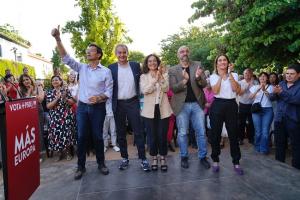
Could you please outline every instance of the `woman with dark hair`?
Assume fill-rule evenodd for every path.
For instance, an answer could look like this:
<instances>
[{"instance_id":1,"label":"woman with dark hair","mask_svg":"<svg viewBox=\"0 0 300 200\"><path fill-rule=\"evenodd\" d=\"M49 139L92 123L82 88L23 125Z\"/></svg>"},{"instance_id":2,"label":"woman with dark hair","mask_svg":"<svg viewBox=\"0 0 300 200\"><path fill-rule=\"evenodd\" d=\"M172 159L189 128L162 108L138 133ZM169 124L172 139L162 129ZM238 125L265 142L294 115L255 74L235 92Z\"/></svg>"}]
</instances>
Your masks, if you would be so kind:
<instances>
[{"instance_id":1,"label":"woman with dark hair","mask_svg":"<svg viewBox=\"0 0 300 200\"><path fill-rule=\"evenodd\" d=\"M240 150L238 142L238 106L236 100L237 95L240 91L240 86L238 82L238 74L233 72L233 66L226 55L219 55L215 60L215 68L214 73L210 77L210 82L212 89L214 93L214 100L211 106L210 110L211 140L212 152L211 157L213 161L213 167L212 165L213 172L219 172L219 166L220 144L222 130L224 121L228 133L230 144L230 150L234 167L234 171L239 175L243 175L243 171L239 163L241 156Z\"/></svg>"},{"instance_id":2,"label":"woman with dark hair","mask_svg":"<svg viewBox=\"0 0 300 200\"><path fill-rule=\"evenodd\" d=\"M48 142L49 150L54 151L58 151L59 155L56 161L62 160L63 155L63 151L66 151L67 161L72 159L70 152L70 147L74 144L75 122L75 117L73 112L71 108L74 103L76 102L72 96L69 90L63 87L63 81L60 76L53 76L51 79L52 90L51 88L47 93L47 107L49 110L49 117L50 115L49 125Z\"/></svg>"},{"instance_id":3,"label":"woman with dark hair","mask_svg":"<svg viewBox=\"0 0 300 200\"><path fill-rule=\"evenodd\" d=\"M269 100L269 96L273 91L273 86L269 84L269 75L265 72L261 72L259 75L259 85L252 86L250 89L250 94L251 92L250 98L254 100L253 104L258 103L260 103L262 109L258 112L252 113L253 123L254 123L255 135L255 150L260 153L264 154L268 154L269 152L269 138L270 128L273 118L273 112L272 103L270 99Z\"/></svg>"},{"instance_id":4,"label":"woman with dark hair","mask_svg":"<svg viewBox=\"0 0 300 200\"><path fill-rule=\"evenodd\" d=\"M18 92L19 85L17 81L16 83L14 76L11 74L9 74L5 76L5 85L7 89L7 96L11 99L13 100L14 99L20 98Z\"/></svg>"},{"instance_id":5,"label":"woman with dark hair","mask_svg":"<svg viewBox=\"0 0 300 200\"><path fill-rule=\"evenodd\" d=\"M279 78L277 74L278 73L272 72L269 74L269 80L270 84L274 86L279 84Z\"/></svg>"},{"instance_id":6,"label":"woman with dark hair","mask_svg":"<svg viewBox=\"0 0 300 200\"><path fill-rule=\"evenodd\" d=\"M161 171L167 171L168 167L166 163L165 157L167 154L168 149L167 140L168 126L169 118L172 114L172 110L168 100L167 94L169 87L168 75L165 70L161 65L160 67L161 62L158 56L151 54L145 58L143 66L143 73L140 78L140 86L141 90L144 95L144 105L141 114L145 119L146 127L150 127L148 132L150 143L150 155L153 156L153 160L151 168L155 172L158 168L158 164L157 155L160 154Z\"/></svg>"}]
</instances>

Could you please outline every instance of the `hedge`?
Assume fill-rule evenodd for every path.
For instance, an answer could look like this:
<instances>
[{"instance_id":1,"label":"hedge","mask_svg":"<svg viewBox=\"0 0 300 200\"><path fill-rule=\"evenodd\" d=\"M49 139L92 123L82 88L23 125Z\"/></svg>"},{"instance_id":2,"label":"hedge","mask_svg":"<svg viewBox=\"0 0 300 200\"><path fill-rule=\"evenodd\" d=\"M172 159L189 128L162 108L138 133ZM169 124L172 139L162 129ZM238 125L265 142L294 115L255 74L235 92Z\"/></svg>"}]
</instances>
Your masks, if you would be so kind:
<instances>
[{"instance_id":1,"label":"hedge","mask_svg":"<svg viewBox=\"0 0 300 200\"><path fill-rule=\"evenodd\" d=\"M25 66L27 67L29 71L29 75L34 78L36 77L36 75L34 67L23 63L11 61L12 60L0 59L0 75L5 76L5 71L6 69L10 69L12 74L13 74L15 78L18 78L22 73L23 75L23 69Z\"/></svg>"}]
</instances>

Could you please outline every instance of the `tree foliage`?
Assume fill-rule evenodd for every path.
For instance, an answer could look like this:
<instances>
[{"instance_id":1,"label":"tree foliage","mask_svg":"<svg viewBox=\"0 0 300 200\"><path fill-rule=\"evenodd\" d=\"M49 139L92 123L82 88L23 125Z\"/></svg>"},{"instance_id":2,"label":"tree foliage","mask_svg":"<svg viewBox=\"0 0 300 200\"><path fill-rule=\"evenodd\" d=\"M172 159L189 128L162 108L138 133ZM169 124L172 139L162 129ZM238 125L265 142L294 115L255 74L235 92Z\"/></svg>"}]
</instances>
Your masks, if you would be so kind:
<instances>
[{"instance_id":1,"label":"tree foliage","mask_svg":"<svg viewBox=\"0 0 300 200\"><path fill-rule=\"evenodd\" d=\"M56 47L53 51L52 49L52 55L53 53L51 60L51 61L53 64L53 72L55 68L59 68L62 74L64 74L68 73L70 69L63 64L62 62L58 51Z\"/></svg>"},{"instance_id":2,"label":"tree foliage","mask_svg":"<svg viewBox=\"0 0 300 200\"><path fill-rule=\"evenodd\" d=\"M171 35L166 39L162 40L161 45L162 51L161 55L164 62L168 65L174 65L179 62L177 56L177 51L179 47L185 45L189 47L191 54L191 59L194 60L201 61L204 68L212 69L212 61L215 57L213 55L219 53L217 52L223 49L220 45L220 36L214 31L208 29L206 30L196 27L192 27L188 29L183 29L178 33Z\"/></svg>"},{"instance_id":3,"label":"tree foliage","mask_svg":"<svg viewBox=\"0 0 300 200\"><path fill-rule=\"evenodd\" d=\"M85 61L85 52L86 48L90 43L94 43L100 46L103 50L104 54L102 58L102 64L107 65L111 63L115 60L114 52L114 48L116 44L124 41L126 42L130 41L130 38L126 37L123 23L120 20L112 11L112 0L76 0L77 2L76 6L79 6L81 9L81 13L80 17L78 21L68 21L62 32L72 33L71 42L72 46L75 50L75 54L81 61Z\"/></svg>"},{"instance_id":4,"label":"tree foliage","mask_svg":"<svg viewBox=\"0 0 300 200\"><path fill-rule=\"evenodd\" d=\"M142 52L138 51L130 51L129 54L128 60L131 61L135 61L141 63L144 61L145 56Z\"/></svg>"},{"instance_id":5,"label":"tree foliage","mask_svg":"<svg viewBox=\"0 0 300 200\"><path fill-rule=\"evenodd\" d=\"M213 0L199 0L191 5L196 9L195 14L190 18L190 22L202 17L213 15L215 21L208 26L215 28L224 35L224 44L229 55L240 66L257 68L274 65L280 68L290 62L299 61L300 47L300 5L299 0Z\"/></svg>"},{"instance_id":6,"label":"tree foliage","mask_svg":"<svg viewBox=\"0 0 300 200\"><path fill-rule=\"evenodd\" d=\"M19 80L18 79L21 74L23 74L23 68L26 67L28 68L29 75L34 78L36 77L35 70L35 68L34 67L23 63L17 62L15 62L11 60L4 59L0 59L0 75L4 76L5 75L5 71L6 69L10 69L11 73L14 75L15 79Z\"/></svg>"},{"instance_id":7,"label":"tree foliage","mask_svg":"<svg viewBox=\"0 0 300 200\"><path fill-rule=\"evenodd\" d=\"M8 24L3 24L5 25L0 26L0 34L6 37L10 40L22 46L29 47L31 46L30 42L26 40L20 36L18 30L15 29L12 25Z\"/></svg>"}]
</instances>

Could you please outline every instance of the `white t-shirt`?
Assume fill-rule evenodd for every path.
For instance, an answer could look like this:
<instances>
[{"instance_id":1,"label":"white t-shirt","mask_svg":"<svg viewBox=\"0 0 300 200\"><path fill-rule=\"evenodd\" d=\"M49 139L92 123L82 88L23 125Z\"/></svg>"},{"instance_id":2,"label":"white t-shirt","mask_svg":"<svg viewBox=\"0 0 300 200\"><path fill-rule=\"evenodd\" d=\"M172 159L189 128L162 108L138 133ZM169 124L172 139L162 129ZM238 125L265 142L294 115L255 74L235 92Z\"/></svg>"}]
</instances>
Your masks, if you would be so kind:
<instances>
[{"instance_id":1,"label":"white t-shirt","mask_svg":"<svg viewBox=\"0 0 300 200\"><path fill-rule=\"evenodd\" d=\"M156 92L155 104L159 104L160 100L160 96L161 86L160 87L159 83L156 83L155 85L156 89L155 93Z\"/></svg>"},{"instance_id":2,"label":"white t-shirt","mask_svg":"<svg viewBox=\"0 0 300 200\"><path fill-rule=\"evenodd\" d=\"M272 107L272 103L269 98L265 95L264 94L263 99L262 96L263 94L262 90L260 90L256 95L254 99L254 102L253 103L261 102L261 106L264 107ZM256 86L252 86L250 89L251 94L254 94L258 89L259 87L260 89L260 85L254 85ZM271 85L269 85L268 89L267 87L267 92L270 93L274 92L273 91L273 86ZM262 102L261 99L262 97L262 100Z\"/></svg>"},{"instance_id":3,"label":"white t-shirt","mask_svg":"<svg viewBox=\"0 0 300 200\"><path fill-rule=\"evenodd\" d=\"M72 96L72 97L77 98L79 88L77 83L76 85L68 86L68 88Z\"/></svg>"},{"instance_id":4,"label":"white t-shirt","mask_svg":"<svg viewBox=\"0 0 300 200\"><path fill-rule=\"evenodd\" d=\"M253 99L250 98L251 92L250 92L249 83L246 82L246 80L242 80L240 81L239 82L240 86L241 84L241 89L246 91L244 93L244 94L240 96L239 97L239 102L243 104L251 104L253 103ZM246 90L244 89L249 88Z\"/></svg>"},{"instance_id":5,"label":"white t-shirt","mask_svg":"<svg viewBox=\"0 0 300 200\"><path fill-rule=\"evenodd\" d=\"M129 64L126 66L118 66L118 99L120 100L124 100L129 99L137 95L136 92L135 85L135 81L133 75L133 73Z\"/></svg>"},{"instance_id":6,"label":"white t-shirt","mask_svg":"<svg viewBox=\"0 0 300 200\"><path fill-rule=\"evenodd\" d=\"M237 97L236 92L233 91L231 85L229 78L228 78L225 80L222 79L220 90L219 94L217 94L213 95L217 98L230 99L235 99ZM216 84L220 78L220 76L216 74L212 74L210 77L210 82L211 86L217 85ZM235 81L238 81L238 74L236 73L232 73L233 77Z\"/></svg>"}]
</instances>

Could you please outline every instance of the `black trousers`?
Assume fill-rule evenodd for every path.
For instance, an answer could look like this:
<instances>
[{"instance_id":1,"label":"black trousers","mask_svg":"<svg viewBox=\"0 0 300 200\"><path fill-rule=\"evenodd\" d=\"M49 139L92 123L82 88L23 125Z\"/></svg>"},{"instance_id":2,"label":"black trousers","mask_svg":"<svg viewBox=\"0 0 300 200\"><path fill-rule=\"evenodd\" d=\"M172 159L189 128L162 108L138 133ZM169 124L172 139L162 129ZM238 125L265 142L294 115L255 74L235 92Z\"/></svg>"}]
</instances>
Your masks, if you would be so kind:
<instances>
[{"instance_id":1,"label":"black trousers","mask_svg":"<svg viewBox=\"0 0 300 200\"><path fill-rule=\"evenodd\" d=\"M281 122L275 122L275 132L274 130L275 142L276 148L275 159L282 162L285 162L285 155L287 147L287 141L288 137L290 138L292 150L292 166L298 169L300 169L300 124L299 122L295 122L289 119L284 118Z\"/></svg>"},{"instance_id":2,"label":"black trousers","mask_svg":"<svg viewBox=\"0 0 300 200\"><path fill-rule=\"evenodd\" d=\"M240 103L239 106L239 140L242 141L244 140L245 136L245 129L247 130L247 134L249 142L249 143L253 143L254 141L254 127L252 117L251 108L252 104L244 104ZM248 119L248 124L246 127L246 122Z\"/></svg>"},{"instance_id":3,"label":"black trousers","mask_svg":"<svg viewBox=\"0 0 300 200\"><path fill-rule=\"evenodd\" d=\"M238 107L235 99L222 99L216 98L212 104L210 112L210 119L211 131L210 138L212 149L211 157L214 162L219 162L219 156L221 151L220 146L221 134L224 121L227 130L230 143L230 150L233 164L239 164L239 159L240 161L241 155L240 150L238 142Z\"/></svg>"},{"instance_id":4,"label":"black trousers","mask_svg":"<svg viewBox=\"0 0 300 200\"><path fill-rule=\"evenodd\" d=\"M120 149L121 157L124 158L128 159L127 141L126 136L126 116L132 128L134 135L134 140L137 147L139 159L146 159L145 153L144 138L142 130L141 121L140 110L140 106L138 97L135 97L128 100L118 100L117 102L117 106L116 113L114 113L115 119L116 121L117 139Z\"/></svg>"},{"instance_id":5,"label":"black trousers","mask_svg":"<svg viewBox=\"0 0 300 200\"><path fill-rule=\"evenodd\" d=\"M146 123L149 130L147 132L149 137L148 137L150 145L150 154L151 156L155 156L159 155L163 156L167 155L168 148L167 143L167 137L169 121L169 117L167 118L161 119L160 110L159 111L159 106L157 103L155 106L154 118L144 118L145 122Z\"/></svg>"}]
</instances>

